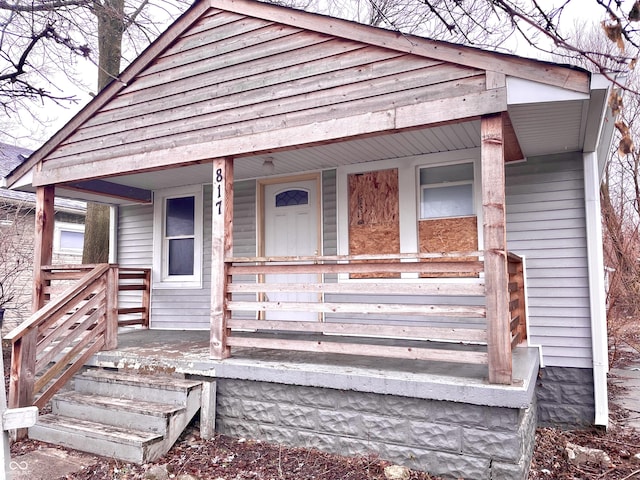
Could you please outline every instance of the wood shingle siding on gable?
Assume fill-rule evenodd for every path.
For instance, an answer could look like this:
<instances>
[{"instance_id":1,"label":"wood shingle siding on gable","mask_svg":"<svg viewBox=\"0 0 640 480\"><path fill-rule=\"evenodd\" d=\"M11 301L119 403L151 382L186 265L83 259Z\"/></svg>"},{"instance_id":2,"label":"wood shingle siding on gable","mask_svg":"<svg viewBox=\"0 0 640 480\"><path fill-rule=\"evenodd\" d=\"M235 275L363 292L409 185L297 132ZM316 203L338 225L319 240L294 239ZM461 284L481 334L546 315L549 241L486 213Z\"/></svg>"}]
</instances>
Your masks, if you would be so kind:
<instances>
[{"instance_id":1,"label":"wood shingle siding on gable","mask_svg":"<svg viewBox=\"0 0 640 480\"><path fill-rule=\"evenodd\" d=\"M509 250L526 257L530 334L530 342L534 345L542 344L545 366L592 368L592 363L587 256L582 158L579 153L560 156L540 157L521 164L508 165L506 170L507 200L507 234Z\"/></svg>"},{"instance_id":2,"label":"wood shingle siding on gable","mask_svg":"<svg viewBox=\"0 0 640 480\"><path fill-rule=\"evenodd\" d=\"M86 167L85 175L97 166L108 168L104 162L123 163L120 168L155 168L178 158L194 161L225 155L241 155L258 150L284 147L292 134L296 141L322 141L329 138L422 125L451 119L451 112L460 107L460 118L505 107L504 89L488 90L485 71L311 32L284 25L223 12L209 15L196 24L50 154L43 168L57 179L69 179ZM343 119L349 127L329 131L323 125L335 125ZM312 137L303 136L306 126L312 127Z\"/></svg>"}]
</instances>

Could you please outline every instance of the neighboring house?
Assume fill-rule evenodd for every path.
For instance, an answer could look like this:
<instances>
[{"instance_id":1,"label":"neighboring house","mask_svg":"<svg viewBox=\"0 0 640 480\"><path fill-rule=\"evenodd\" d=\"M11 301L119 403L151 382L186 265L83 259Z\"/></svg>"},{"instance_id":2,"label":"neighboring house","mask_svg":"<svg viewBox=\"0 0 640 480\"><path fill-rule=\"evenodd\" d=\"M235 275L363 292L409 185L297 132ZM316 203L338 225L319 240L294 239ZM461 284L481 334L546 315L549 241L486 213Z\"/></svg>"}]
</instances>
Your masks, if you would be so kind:
<instances>
[{"instance_id":1,"label":"neighboring house","mask_svg":"<svg viewBox=\"0 0 640 480\"><path fill-rule=\"evenodd\" d=\"M0 194L0 279L8 278L4 293L13 297L12 301L5 305L4 330L11 329L28 317L31 313L32 305L31 301L33 286L33 258L35 231L35 211L36 199L33 193L15 191L2 188ZM55 198L55 222L53 244L53 262L57 264L81 264L86 202L61 198ZM0 177L5 177L26 160L33 151L0 142Z\"/></svg>"},{"instance_id":2,"label":"neighboring house","mask_svg":"<svg viewBox=\"0 0 640 480\"><path fill-rule=\"evenodd\" d=\"M598 185L614 125L606 103L612 87L604 77L576 68L440 42L249 0L203 0L196 3L81 112L5 180L10 188L111 203L116 213L112 258L121 266L152 268L151 330L209 330L210 353L194 364L215 363L206 374L218 380L217 428L223 433L351 452L373 449L385 458L458 478L525 478L532 450L535 424L607 425L607 345ZM311 360L287 371L288 357L277 357L284 373L258 381L266 367L259 355L277 350L311 352ZM353 354L371 369L365 372L353 366ZM235 354L251 353L247 362L233 363ZM317 366L331 364L335 376ZM526 284L526 309L522 293L522 276Z\"/></svg>"}]
</instances>

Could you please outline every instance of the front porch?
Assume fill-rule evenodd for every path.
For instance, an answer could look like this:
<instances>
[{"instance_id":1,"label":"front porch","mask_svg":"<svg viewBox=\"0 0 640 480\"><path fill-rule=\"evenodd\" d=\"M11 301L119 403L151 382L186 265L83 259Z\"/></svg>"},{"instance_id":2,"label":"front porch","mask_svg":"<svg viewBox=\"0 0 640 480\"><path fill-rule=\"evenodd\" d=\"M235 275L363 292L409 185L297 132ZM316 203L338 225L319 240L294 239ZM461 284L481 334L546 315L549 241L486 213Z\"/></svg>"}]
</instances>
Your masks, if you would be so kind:
<instances>
[{"instance_id":1,"label":"front porch","mask_svg":"<svg viewBox=\"0 0 640 480\"><path fill-rule=\"evenodd\" d=\"M425 399L470 403L479 405L514 408L526 408L531 404L539 363L537 349L522 346L513 350L514 383L510 386L488 384L486 367L480 365L391 358L382 360L373 356L345 355L236 347L231 358L219 360L209 358L209 334L202 331L132 330L120 333L118 348L99 352L89 359L88 366L136 371L144 373L158 373L276 383L370 393L396 395ZM391 340L380 341L391 347L398 342ZM277 339L279 335L273 334L272 339Z\"/></svg>"},{"instance_id":2,"label":"front porch","mask_svg":"<svg viewBox=\"0 0 640 480\"><path fill-rule=\"evenodd\" d=\"M118 349L98 353L87 363L93 367L116 368L130 372L170 374L212 383L215 400L207 418L201 415L200 426L225 435L295 446L313 447L345 455L375 454L390 461L439 475L477 479L506 478L519 479L526 478L535 438L536 410L534 389L539 366L537 349L516 347L513 356L514 376L517 380L511 385L492 385L487 382L485 369L477 365L401 359L381 359L368 356L342 355L235 347L232 358L214 360L208 358L208 332L137 330L120 335Z\"/></svg>"}]
</instances>

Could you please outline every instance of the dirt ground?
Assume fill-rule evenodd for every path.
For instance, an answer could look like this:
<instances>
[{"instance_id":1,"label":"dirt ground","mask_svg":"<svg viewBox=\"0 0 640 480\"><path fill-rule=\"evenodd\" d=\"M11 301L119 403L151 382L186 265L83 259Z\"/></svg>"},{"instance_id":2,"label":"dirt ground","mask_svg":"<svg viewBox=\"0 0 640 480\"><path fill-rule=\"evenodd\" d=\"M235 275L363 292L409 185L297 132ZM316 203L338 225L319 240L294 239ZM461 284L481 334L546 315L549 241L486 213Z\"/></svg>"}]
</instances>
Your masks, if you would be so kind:
<instances>
[{"instance_id":1,"label":"dirt ground","mask_svg":"<svg viewBox=\"0 0 640 480\"><path fill-rule=\"evenodd\" d=\"M285 447L256 441L219 436L206 442L199 437L197 426L195 422L181 437L167 455L152 464L136 465L105 458L79 472L60 478L79 480L131 480L155 478L182 478L200 480L282 480L286 479L307 480L386 480L384 468L390 464L375 457L343 457L309 449ZM633 456L640 453L640 434L635 430L625 426L626 412L612 404L611 414L612 426L608 431L596 430L563 431L552 428L538 428L536 435L536 448L528 479L579 480L601 479L610 480L640 480L640 461ZM569 442L574 444L604 450L611 460L610 464L587 463L577 466L568 462L565 448ZM48 446L39 442L27 440L12 444L11 450L12 457ZM435 480L440 479L421 472L412 471L408 480ZM621 387L611 384L610 394L614 396L619 392ZM5 356L5 381L8 363ZM616 362L624 362L625 358L618 358Z\"/></svg>"}]
</instances>

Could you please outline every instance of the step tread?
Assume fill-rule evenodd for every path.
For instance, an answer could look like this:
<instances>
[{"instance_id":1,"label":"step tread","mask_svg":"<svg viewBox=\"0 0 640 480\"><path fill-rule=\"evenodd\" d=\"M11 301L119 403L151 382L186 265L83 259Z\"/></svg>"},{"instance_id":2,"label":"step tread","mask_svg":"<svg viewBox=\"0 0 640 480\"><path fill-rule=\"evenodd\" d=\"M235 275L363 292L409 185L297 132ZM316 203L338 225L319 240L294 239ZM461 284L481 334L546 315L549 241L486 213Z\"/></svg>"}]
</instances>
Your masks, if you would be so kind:
<instances>
[{"instance_id":1,"label":"step tread","mask_svg":"<svg viewBox=\"0 0 640 480\"><path fill-rule=\"evenodd\" d=\"M164 439L161 434L151 432L122 428L95 422L73 418L52 414L47 414L39 417L36 427L48 428L66 432L80 434L90 438L99 438L117 443L141 447L146 445Z\"/></svg>"},{"instance_id":2,"label":"step tread","mask_svg":"<svg viewBox=\"0 0 640 480\"><path fill-rule=\"evenodd\" d=\"M102 407L111 410L135 413L158 417L168 417L184 409L186 407L171 404L154 402L122 397L115 397L72 391L58 393L55 398L71 403L91 406Z\"/></svg>"},{"instance_id":3,"label":"step tread","mask_svg":"<svg viewBox=\"0 0 640 480\"><path fill-rule=\"evenodd\" d=\"M201 381L183 379L159 375L146 375L134 374L117 371L111 371L99 369L90 369L83 372L80 377L91 379L98 381L112 382L121 384L138 385L177 391L188 390L192 389L201 385Z\"/></svg>"}]
</instances>

